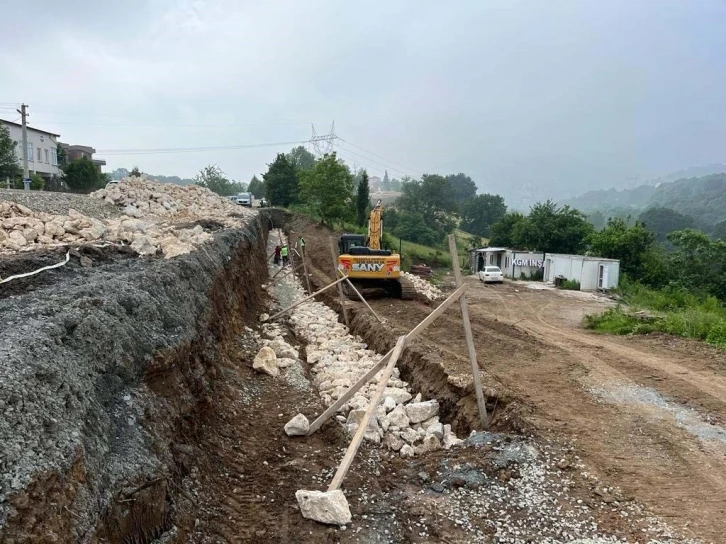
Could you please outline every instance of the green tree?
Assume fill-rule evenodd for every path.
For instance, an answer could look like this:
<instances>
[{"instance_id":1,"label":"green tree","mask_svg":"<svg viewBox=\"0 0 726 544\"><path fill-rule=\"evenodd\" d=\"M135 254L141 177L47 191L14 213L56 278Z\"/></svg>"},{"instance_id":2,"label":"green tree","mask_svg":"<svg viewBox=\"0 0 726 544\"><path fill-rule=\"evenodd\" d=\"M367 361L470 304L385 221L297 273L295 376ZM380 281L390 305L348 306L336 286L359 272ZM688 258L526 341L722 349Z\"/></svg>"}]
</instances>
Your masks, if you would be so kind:
<instances>
[{"instance_id":1,"label":"green tree","mask_svg":"<svg viewBox=\"0 0 726 544\"><path fill-rule=\"evenodd\" d=\"M643 223L637 222L632 226L628 226L625 220L619 218L611 219L607 221L607 226L591 235L589 240L591 253L597 256L620 260L620 270L631 278L642 282L649 274L648 266L653 266L653 255L651 255L655 245L655 238L652 232L648 230ZM647 283L654 283L652 277Z\"/></svg>"},{"instance_id":2,"label":"green tree","mask_svg":"<svg viewBox=\"0 0 726 544\"><path fill-rule=\"evenodd\" d=\"M303 146L297 146L290 151L288 158L300 172L310 170L315 166L316 160L315 156Z\"/></svg>"},{"instance_id":3,"label":"green tree","mask_svg":"<svg viewBox=\"0 0 726 544\"><path fill-rule=\"evenodd\" d=\"M505 247L509 248L520 249L515 238L515 231L519 229L526 221L526 216L519 212L508 212L497 222L490 227L490 246L495 247Z\"/></svg>"},{"instance_id":4,"label":"green tree","mask_svg":"<svg viewBox=\"0 0 726 544\"><path fill-rule=\"evenodd\" d=\"M65 167L68 163L68 155L66 149L62 146L58 144L56 149L57 159L57 164L61 169Z\"/></svg>"},{"instance_id":5,"label":"green tree","mask_svg":"<svg viewBox=\"0 0 726 544\"><path fill-rule=\"evenodd\" d=\"M669 233L667 239L676 248L673 257L673 281L685 288L696 293L713 295L722 301L726 301L726 242L719 240L713 241L705 233L692 229Z\"/></svg>"},{"instance_id":6,"label":"green tree","mask_svg":"<svg viewBox=\"0 0 726 544\"><path fill-rule=\"evenodd\" d=\"M389 176L387 170L385 170L384 173L384 177L382 183L382 190L385 191L390 191L391 189L391 184Z\"/></svg>"},{"instance_id":7,"label":"green tree","mask_svg":"<svg viewBox=\"0 0 726 544\"><path fill-rule=\"evenodd\" d=\"M578 254L585 251L589 237L594 230L592 225L587 221L583 213L566 205L561 207L549 200L544 203L538 203L533 206L524 223L518 225L514 233L516 246L520 249L536 250L551 253Z\"/></svg>"},{"instance_id":8,"label":"green tree","mask_svg":"<svg viewBox=\"0 0 726 544\"><path fill-rule=\"evenodd\" d=\"M143 174L142 173L137 166L134 166L131 171L129 175L135 177L139 177Z\"/></svg>"},{"instance_id":9,"label":"green tree","mask_svg":"<svg viewBox=\"0 0 726 544\"><path fill-rule=\"evenodd\" d=\"M22 170L19 164L15 149L16 145L15 141L10 136L9 129L4 125L0 124L0 182L5 183L6 178L13 180L17 177L22 175Z\"/></svg>"},{"instance_id":10,"label":"green tree","mask_svg":"<svg viewBox=\"0 0 726 544\"><path fill-rule=\"evenodd\" d=\"M363 226L365 224L370 206L370 197L369 180L367 172L364 169L361 173L360 180L357 187L356 206L357 221L359 226Z\"/></svg>"},{"instance_id":11,"label":"green tree","mask_svg":"<svg viewBox=\"0 0 726 544\"><path fill-rule=\"evenodd\" d=\"M260 198L264 196L264 184L255 174L250 181L248 187L248 191L253 194L255 198Z\"/></svg>"},{"instance_id":12,"label":"green tree","mask_svg":"<svg viewBox=\"0 0 726 544\"><path fill-rule=\"evenodd\" d=\"M607 219L601 210L596 210L587 216L587 220L592 224L595 230L599 230L605 227L607 223Z\"/></svg>"},{"instance_id":13,"label":"green tree","mask_svg":"<svg viewBox=\"0 0 726 544\"><path fill-rule=\"evenodd\" d=\"M397 236L403 239L420 244L432 246L438 244L442 238L436 231L428 227L422 215L418 213L410 212L402 212L396 223L395 229L393 229L393 233Z\"/></svg>"},{"instance_id":14,"label":"green tree","mask_svg":"<svg viewBox=\"0 0 726 544\"><path fill-rule=\"evenodd\" d=\"M315 213L320 216L323 224L331 226L340 221L350 219L353 214L353 177L348 168L343 162L338 160L336 154L325 154L322 159L318 160L312 170L301 173L300 186L300 192L301 202L307 206Z\"/></svg>"},{"instance_id":15,"label":"green tree","mask_svg":"<svg viewBox=\"0 0 726 544\"><path fill-rule=\"evenodd\" d=\"M230 181L225 175L223 171L216 165L208 165L202 169L195 178L195 183L200 186L204 187L221 196L231 196L239 193L245 191L246 187L244 184Z\"/></svg>"},{"instance_id":16,"label":"green tree","mask_svg":"<svg viewBox=\"0 0 726 544\"><path fill-rule=\"evenodd\" d=\"M31 181L30 190L42 190L45 186L45 179L41 175L36 173L36 174L31 175Z\"/></svg>"},{"instance_id":17,"label":"green tree","mask_svg":"<svg viewBox=\"0 0 726 544\"><path fill-rule=\"evenodd\" d=\"M640 214L639 219L645 226L649 230L655 235L655 240L661 243L666 242L667 236L670 232L679 231L696 226L693 218L665 207L654 207L646 210Z\"/></svg>"},{"instance_id":18,"label":"green tree","mask_svg":"<svg viewBox=\"0 0 726 544\"><path fill-rule=\"evenodd\" d=\"M470 233L480 236L488 237L490 234L491 226L501 220L506 213L507 208L504 202L504 198L499 195L481 194L472 197L464 201L461 206L461 228Z\"/></svg>"},{"instance_id":19,"label":"green tree","mask_svg":"<svg viewBox=\"0 0 726 544\"><path fill-rule=\"evenodd\" d=\"M726 242L726 219L716 224L713 229L712 234L713 238L722 240Z\"/></svg>"},{"instance_id":20,"label":"green tree","mask_svg":"<svg viewBox=\"0 0 726 544\"><path fill-rule=\"evenodd\" d=\"M401 212L407 212L420 215L428 228L436 232L440 238L453 231L456 225L456 214L458 206L453 194L450 183L444 176L432 174L423 176L421 181L411 180L402 183L402 194L395 203Z\"/></svg>"},{"instance_id":21,"label":"green tree","mask_svg":"<svg viewBox=\"0 0 726 544\"><path fill-rule=\"evenodd\" d=\"M298 201L299 183L299 179L297 170L294 164L286 154L278 153L274 162L268 165L268 171L263 175L265 196L272 206L282 206L286 207Z\"/></svg>"},{"instance_id":22,"label":"green tree","mask_svg":"<svg viewBox=\"0 0 726 544\"><path fill-rule=\"evenodd\" d=\"M85 157L67 163L64 169L64 180L71 189L76 192L89 192L104 187L107 182L107 178L92 161Z\"/></svg>"},{"instance_id":23,"label":"green tree","mask_svg":"<svg viewBox=\"0 0 726 544\"><path fill-rule=\"evenodd\" d=\"M477 189L475 182L468 176L462 173L452 174L445 177L450 182L456 201L461 203L475 196Z\"/></svg>"}]
</instances>

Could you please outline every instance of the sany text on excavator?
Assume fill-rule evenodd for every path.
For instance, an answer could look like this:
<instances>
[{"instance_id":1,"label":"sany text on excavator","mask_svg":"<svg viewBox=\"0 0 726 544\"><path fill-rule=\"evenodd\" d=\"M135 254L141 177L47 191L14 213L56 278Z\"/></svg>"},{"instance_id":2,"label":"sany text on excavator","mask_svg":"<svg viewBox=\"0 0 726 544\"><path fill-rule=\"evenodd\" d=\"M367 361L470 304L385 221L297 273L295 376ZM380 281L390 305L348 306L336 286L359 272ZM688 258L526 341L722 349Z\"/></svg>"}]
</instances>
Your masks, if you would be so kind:
<instances>
[{"instance_id":1,"label":"sany text on excavator","mask_svg":"<svg viewBox=\"0 0 726 544\"><path fill-rule=\"evenodd\" d=\"M383 209L380 199L371 211L368 223L368 235L350 234L343 234L339 241L338 271L342 274L346 274L354 285L359 289L381 288L390 296L405 299L413 299L415 291L413 285L406 278L401 276L401 262L400 255L389 250L382 249L383 223ZM344 281L344 287L348 287ZM352 293L346 293L349 297Z\"/></svg>"}]
</instances>

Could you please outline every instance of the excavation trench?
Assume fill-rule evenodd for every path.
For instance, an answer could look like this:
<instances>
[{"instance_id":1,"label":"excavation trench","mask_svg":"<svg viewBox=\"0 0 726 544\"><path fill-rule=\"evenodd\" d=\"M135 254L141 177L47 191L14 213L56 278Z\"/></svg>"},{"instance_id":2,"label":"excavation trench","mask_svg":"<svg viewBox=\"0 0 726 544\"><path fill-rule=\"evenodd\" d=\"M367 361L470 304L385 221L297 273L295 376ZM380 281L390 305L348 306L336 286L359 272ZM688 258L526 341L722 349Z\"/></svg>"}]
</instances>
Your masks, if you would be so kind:
<instances>
[{"instance_id":1,"label":"excavation trench","mask_svg":"<svg viewBox=\"0 0 726 544\"><path fill-rule=\"evenodd\" d=\"M199 423L215 411L213 392L223 362L235 351L246 326L254 324L267 299L259 285L267 275L265 247L267 228L259 217L238 228L221 231L214 225L202 225L215 238L198 251L171 260L127 258L122 255L96 259L91 267L71 266L13 286L0 301L0 310L7 325L0 346L0 543L41 542L99 542L148 543L174 528L179 541L185 541L183 517L194 511L194 500L183 484L200 453L195 441L200 432ZM33 266L24 255L16 268Z\"/></svg>"},{"instance_id":2,"label":"excavation trench","mask_svg":"<svg viewBox=\"0 0 726 544\"><path fill-rule=\"evenodd\" d=\"M414 392L420 392L424 398L439 400L442 421L451 425L457 436L466 436L474 429L479 429L478 407L471 379L458 379L448 374L442 361L442 355L417 341L406 349L397 363L402 379L408 382ZM274 228L282 228L293 243L300 235L306 239L307 265L313 290L319 290L333 280L333 261L330 251L330 236L335 236L334 232L303 217L293 215L277 210L267 219ZM392 320L382 325L358 300L345 304L352 334L360 336L370 348L382 354L393 349L399 336L408 332ZM497 431L517 431L530 430L519 414L521 407L506 389L490 378L487 383L492 385L485 387L487 410L491 418L490 429ZM343 309L337 289L331 289L316 297L336 311L343 323ZM458 313L460 305L456 304L446 312ZM304 273L301 269L296 274L305 285ZM404 313L407 302L399 301ZM464 328L459 320L458 326Z\"/></svg>"}]
</instances>

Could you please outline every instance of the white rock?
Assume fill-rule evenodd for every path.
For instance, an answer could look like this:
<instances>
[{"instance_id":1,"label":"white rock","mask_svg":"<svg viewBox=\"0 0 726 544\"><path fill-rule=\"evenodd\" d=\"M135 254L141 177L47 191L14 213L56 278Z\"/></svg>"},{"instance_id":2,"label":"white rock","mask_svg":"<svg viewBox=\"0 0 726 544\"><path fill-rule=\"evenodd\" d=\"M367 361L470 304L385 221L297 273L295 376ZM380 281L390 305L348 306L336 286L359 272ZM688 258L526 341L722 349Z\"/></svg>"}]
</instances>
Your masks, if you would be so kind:
<instances>
[{"instance_id":1,"label":"white rock","mask_svg":"<svg viewBox=\"0 0 726 544\"><path fill-rule=\"evenodd\" d=\"M429 419L438 414L439 410L439 405L437 400L430 400L423 402L411 403L406 405L406 413L411 423L418 423Z\"/></svg>"},{"instance_id":2,"label":"white rock","mask_svg":"<svg viewBox=\"0 0 726 544\"><path fill-rule=\"evenodd\" d=\"M398 405L395 409L385 416L387 423L392 426L396 426L400 428L407 428L409 425L409 419L403 406L404 405Z\"/></svg>"},{"instance_id":3,"label":"white rock","mask_svg":"<svg viewBox=\"0 0 726 544\"><path fill-rule=\"evenodd\" d=\"M131 245L131 249L140 255L154 255L158 248L154 245L149 237L141 235L136 238Z\"/></svg>"},{"instance_id":4,"label":"white rock","mask_svg":"<svg viewBox=\"0 0 726 544\"><path fill-rule=\"evenodd\" d=\"M417 432L410 428L408 428L400 432L400 437L406 442L410 444L414 444L422 438Z\"/></svg>"},{"instance_id":5,"label":"white rock","mask_svg":"<svg viewBox=\"0 0 726 544\"><path fill-rule=\"evenodd\" d=\"M327 524L336 525L345 525L350 523L352 519L348 503L342 491L338 489L333 491L325 492L317 491L297 490L296 497L303 517Z\"/></svg>"},{"instance_id":6,"label":"white rock","mask_svg":"<svg viewBox=\"0 0 726 544\"><path fill-rule=\"evenodd\" d=\"M385 397L384 401L383 401L382 405L386 410L388 413L396 408L396 403L394 399L390 397Z\"/></svg>"},{"instance_id":7,"label":"white rock","mask_svg":"<svg viewBox=\"0 0 726 544\"><path fill-rule=\"evenodd\" d=\"M464 441L460 439L455 436L455 434L451 430L451 425L447 424L444 427L444 432L443 445L444 449L448 450L452 447L458 445Z\"/></svg>"},{"instance_id":8,"label":"white rock","mask_svg":"<svg viewBox=\"0 0 726 544\"><path fill-rule=\"evenodd\" d=\"M299 413L294 417L286 424L284 428L285 432L288 436L305 436L309 430L310 426L309 422L305 415Z\"/></svg>"},{"instance_id":9,"label":"white rock","mask_svg":"<svg viewBox=\"0 0 726 544\"><path fill-rule=\"evenodd\" d=\"M429 452L436 451L441 449L441 444L438 438L433 435L427 435L423 440L423 446L425 450Z\"/></svg>"},{"instance_id":10,"label":"white rock","mask_svg":"<svg viewBox=\"0 0 726 544\"><path fill-rule=\"evenodd\" d=\"M403 458L410 458L414 457L415 453L414 449L411 445L407 444L404 444L400 449L400 456Z\"/></svg>"},{"instance_id":11,"label":"white rock","mask_svg":"<svg viewBox=\"0 0 726 544\"><path fill-rule=\"evenodd\" d=\"M386 434L384 439L384 443L390 450L395 451L399 451L406 443L399 437L391 433Z\"/></svg>"},{"instance_id":12,"label":"white rock","mask_svg":"<svg viewBox=\"0 0 726 544\"><path fill-rule=\"evenodd\" d=\"M435 436L438 440L442 440L444 435L444 426L440 422L430 425L426 430L427 434Z\"/></svg>"},{"instance_id":13,"label":"white rock","mask_svg":"<svg viewBox=\"0 0 726 544\"><path fill-rule=\"evenodd\" d=\"M439 423L439 420L438 415L433 417L422 422L421 423L422 428L426 430L432 425L436 423Z\"/></svg>"},{"instance_id":14,"label":"white rock","mask_svg":"<svg viewBox=\"0 0 726 544\"><path fill-rule=\"evenodd\" d=\"M264 322L268 320L269 320L270 316L266 313L262 313L261 315L260 313L259 320L260 322Z\"/></svg>"},{"instance_id":15,"label":"white rock","mask_svg":"<svg viewBox=\"0 0 726 544\"><path fill-rule=\"evenodd\" d=\"M286 368L294 364L296 361L295 359L287 358L277 358L277 364L278 368Z\"/></svg>"},{"instance_id":16,"label":"white rock","mask_svg":"<svg viewBox=\"0 0 726 544\"><path fill-rule=\"evenodd\" d=\"M277 364L275 352L270 347L263 347L255 357L253 364L253 369L260 371L274 377L279 376L279 371Z\"/></svg>"},{"instance_id":17,"label":"white rock","mask_svg":"<svg viewBox=\"0 0 726 544\"><path fill-rule=\"evenodd\" d=\"M407 402L411 400L412 396L409 392L404 390L405 389L386 387L383 393L383 397L390 397L394 400L396 404L401 404Z\"/></svg>"}]
</instances>

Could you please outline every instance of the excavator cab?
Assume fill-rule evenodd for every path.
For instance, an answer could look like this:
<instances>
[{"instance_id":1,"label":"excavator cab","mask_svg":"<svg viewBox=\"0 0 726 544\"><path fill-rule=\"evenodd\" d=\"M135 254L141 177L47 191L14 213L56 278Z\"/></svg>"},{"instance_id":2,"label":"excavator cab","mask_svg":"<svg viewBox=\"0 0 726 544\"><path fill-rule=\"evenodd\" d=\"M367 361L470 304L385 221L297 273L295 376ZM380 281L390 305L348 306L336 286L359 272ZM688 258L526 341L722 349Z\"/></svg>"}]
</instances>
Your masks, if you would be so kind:
<instances>
[{"instance_id":1,"label":"excavator cab","mask_svg":"<svg viewBox=\"0 0 726 544\"><path fill-rule=\"evenodd\" d=\"M372 249L366 245L366 238L364 235L354 234L343 234L339 241L339 251L341 255L345 254L354 255L389 256L393 253L389 250L377 249Z\"/></svg>"}]
</instances>

